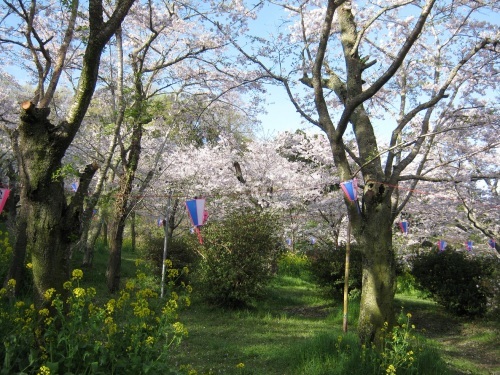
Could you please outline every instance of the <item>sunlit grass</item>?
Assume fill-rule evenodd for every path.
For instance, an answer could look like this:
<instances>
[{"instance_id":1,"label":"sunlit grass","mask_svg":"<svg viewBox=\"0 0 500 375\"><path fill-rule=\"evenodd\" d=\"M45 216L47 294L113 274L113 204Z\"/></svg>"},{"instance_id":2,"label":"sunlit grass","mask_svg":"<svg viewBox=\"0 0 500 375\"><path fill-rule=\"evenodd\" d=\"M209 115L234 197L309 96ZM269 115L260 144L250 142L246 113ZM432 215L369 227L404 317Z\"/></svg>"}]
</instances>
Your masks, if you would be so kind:
<instances>
[{"instance_id":1,"label":"sunlit grass","mask_svg":"<svg viewBox=\"0 0 500 375\"><path fill-rule=\"evenodd\" d=\"M325 331L339 331L342 326L332 327L332 319L325 319L332 312L340 307L323 298L320 291L312 284L306 281L289 277L276 279L269 288L267 297L258 305L250 309L232 311L204 305L201 301L195 302L191 308L181 313L181 319L189 329L189 336L174 354L174 360L180 364L190 364L201 373L228 374L241 374L241 370L235 366L244 362L246 373L261 374L292 374L297 358L293 349L307 344L308 340Z\"/></svg>"}]
</instances>

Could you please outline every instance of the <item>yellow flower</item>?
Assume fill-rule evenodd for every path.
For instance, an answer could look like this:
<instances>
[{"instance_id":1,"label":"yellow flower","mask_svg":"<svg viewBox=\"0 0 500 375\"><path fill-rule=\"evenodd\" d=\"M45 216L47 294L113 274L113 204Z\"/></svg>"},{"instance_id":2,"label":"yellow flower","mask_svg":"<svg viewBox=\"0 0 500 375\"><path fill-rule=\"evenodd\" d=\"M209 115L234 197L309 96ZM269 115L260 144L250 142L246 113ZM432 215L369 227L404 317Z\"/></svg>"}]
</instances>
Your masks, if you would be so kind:
<instances>
[{"instance_id":1,"label":"yellow flower","mask_svg":"<svg viewBox=\"0 0 500 375\"><path fill-rule=\"evenodd\" d=\"M44 316L48 316L50 312L49 311L47 308L44 308L38 311L39 315Z\"/></svg>"},{"instance_id":2,"label":"yellow flower","mask_svg":"<svg viewBox=\"0 0 500 375\"><path fill-rule=\"evenodd\" d=\"M130 280L126 282L125 289L129 290L133 290L135 286L135 284L133 280Z\"/></svg>"},{"instance_id":3,"label":"yellow flower","mask_svg":"<svg viewBox=\"0 0 500 375\"><path fill-rule=\"evenodd\" d=\"M106 307L106 311L110 314L112 314L115 308L116 302L114 299L111 299L107 302Z\"/></svg>"},{"instance_id":4,"label":"yellow flower","mask_svg":"<svg viewBox=\"0 0 500 375\"><path fill-rule=\"evenodd\" d=\"M47 368L49 367L42 365L44 366L41 366L37 374L38 375L49 375L51 374L50 369L51 368Z\"/></svg>"},{"instance_id":5,"label":"yellow flower","mask_svg":"<svg viewBox=\"0 0 500 375\"><path fill-rule=\"evenodd\" d=\"M177 269L168 269L168 278L172 279L177 277L178 275L179 277L179 270Z\"/></svg>"},{"instance_id":6,"label":"yellow flower","mask_svg":"<svg viewBox=\"0 0 500 375\"><path fill-rule=\"evenodd\" d=\"M188 332L187 330L181 322L175 322L177 323L173 323L172 326L174 329L174 333L177 335L182 335L187 336Z\"/></svg>"},{"instance_id":7,"label":"yellow flower","mask_svg":"<svg viewBox=\"0 0 500 375\"><path fill-rule=\"evenodd\" d=\"M50 300L56 291L54 288L51 288L47 289L44 293L44 297L46 300Z\"/></svg>"},{"instance_id":8,"label":"yellow flower","mask_svg":"<svg viewBox=\"0 0 500 375\"><path fill-rule=\"evenodd\" d=\"M15 306L18 310L19 309L25 306L25 302L23 301L16 301Z\"/></svg>"},{"instance_id":9,"label":"yellow flower","mask_svg":"<svg viewBox=\"0 0 500 375\"><path fill-rule=\"evenodd\" d=\"M236 367L241 369L245 367L244 363L238 363L236 366Z\"/></svg>"},{"instance_id":10,"label":"yellow flower","mask_svg":"<svg viewBox=\"0 0 500 375\"><path fill-rule=\"evenodd\" d=\"M166 259L164 262L164 263L167 268L171 268L173 265L172 261L170 259Z\"/></svg>"},{"instance_id":11,"label":"yellow flower","mask_svg":"<svg viewBox=\"0 0 500 375\"><path fill-rule=\"evenodd\" d=\"M11 289L15 288L16 284L16 280L14 279L9 279L7 283L7 287Z\"/></svg>"},{"instance_id":12,"label":"yellow flower","mask_svg":"<svg viewBox=\"0 0 500 375\"><path fill-rule=\"evenodd\" d=\"M86 292L84 288L83 288L78 287L73 290L73 294L78 298L83 298L85 296Z\"/></svg>"},{"instance_id":13,"label":"yellow flower","mask_svg":"<svg viewBox=\"0 0 500 375\"><path fill-rule=\"evenodd\" d=\"M410 317L411 319L412 315L411 313L407 313L406 315L409 319Z\"/></svg>"},{"instance_id":14,"label":"yellow flower","mask_svg":"<svg viewBox=\"0 0 500 375\"><path fill-rule=\"evenodd\" d=\"M26 268L28 269L32 269L33 268L33 264L30 262L26 264Z\"/></svg>"},{"instance_id":15,"label":"yellow flower","mask_svg":"<svg viewBox=\"0 0 500 375\"><path fill-rule=\"evenodd\" d=\"M72 283L71 281L67 281L63 283L63 288L66 290L68 290L72 288Z\"/></svg>"},{"instance_id":16,"label":"yellow flower","mask_svg":"<svg viewBox=\"0 0 500 375\"><path fill-rule=\"evenodd\" d=\"M79 269L74 269L72 272L72 278L76 280L79 280L83 278L83 271Z\"/></svg>"},{"instance_id":17,"label":"yellow flower","mask_svg":"<svg viewBox=\"0 0 500 375\"><path fill-rule=\"evenodd\" d=\"M386 373L389 374L396 374L396 367L395 369L394 365L390 364L386 370Z\"/></svg>"},{"instance_id":18,"label":"yellow flower","mask_svg":"<svg viewBox=\"0 0 500 375\"><path fill-rule=\"evenodd\" d=\"M145 341L146 345L152 346L154 342L154 338L152 336L148 336L146 340Z\"/></svg>"}]
</instances>

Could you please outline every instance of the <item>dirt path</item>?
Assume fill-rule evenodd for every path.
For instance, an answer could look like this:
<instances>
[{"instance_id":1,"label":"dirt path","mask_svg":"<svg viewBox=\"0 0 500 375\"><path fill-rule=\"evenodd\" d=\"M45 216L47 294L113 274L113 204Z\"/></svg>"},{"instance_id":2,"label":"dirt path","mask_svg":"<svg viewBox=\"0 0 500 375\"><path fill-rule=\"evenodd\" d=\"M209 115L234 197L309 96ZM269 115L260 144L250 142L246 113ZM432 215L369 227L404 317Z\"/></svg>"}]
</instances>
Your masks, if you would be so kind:
<instances>
[{"instance_id":1,"label":"dirt path","mask_svg":"<svg viewBox=\"0 0 500 375\"><path fill-rule=\"evenodd\" d=\"M405 310L412 313L412 321L416 326L418 331L422 331L424 336L437 342L442 356L449 365L455 375L473 374L478 375L500 375L500 323L493 321L476 320L454 317L444 311L440 306L430 303L404 300L400 301Z\"/></svg>"}]
</instances>

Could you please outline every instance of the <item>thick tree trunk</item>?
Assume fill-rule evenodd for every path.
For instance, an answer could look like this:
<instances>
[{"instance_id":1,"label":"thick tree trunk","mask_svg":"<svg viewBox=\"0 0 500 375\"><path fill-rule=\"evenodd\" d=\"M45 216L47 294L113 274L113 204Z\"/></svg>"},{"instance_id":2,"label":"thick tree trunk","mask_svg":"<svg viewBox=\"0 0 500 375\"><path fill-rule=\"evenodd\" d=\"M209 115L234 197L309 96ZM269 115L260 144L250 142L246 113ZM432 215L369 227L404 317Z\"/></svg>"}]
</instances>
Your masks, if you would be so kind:
<instances>
[{"instance_id":1,"label":"thick tree trunk","mask_svg":"<svg viewBox=\"0 0 500 375\"><path fill-rule=\"evenodd\" d=\"M392 244L392 222L391 209L386 196L382 201L369 203L364 205L364 217L361 230L356 237L360 244L363 252L363 268L362 291L360 306L360 312L358 324L358 332L362 342L380 344L381 329L386 321L391 328L394 321L393 303L395 291L395 262Z\"/></svg>"},{"instance_id":2,"label":"thick tree trunk","mask_svg":"<svg viewBox=\"0 0 500 375\"><path fill-rule=\"evenodd\" d=\"M64 217L67 207L64 192L62 179L56 177L61 168L61 161L65 151L57 142L57 137L54 132L55 128L47 119L50 111L46 108L39 109L26 102L23 106L24 111L21 117L18 158L20 162L21 200L23 204L22 215L26 217L26 252L31 255L33 267L34 297L37 304L43 303L43 294L47 289L52 288L62 292L62 283L67 280L69 275L68 258L69 245L71 241Z\"/></svg>"}]
</instances>

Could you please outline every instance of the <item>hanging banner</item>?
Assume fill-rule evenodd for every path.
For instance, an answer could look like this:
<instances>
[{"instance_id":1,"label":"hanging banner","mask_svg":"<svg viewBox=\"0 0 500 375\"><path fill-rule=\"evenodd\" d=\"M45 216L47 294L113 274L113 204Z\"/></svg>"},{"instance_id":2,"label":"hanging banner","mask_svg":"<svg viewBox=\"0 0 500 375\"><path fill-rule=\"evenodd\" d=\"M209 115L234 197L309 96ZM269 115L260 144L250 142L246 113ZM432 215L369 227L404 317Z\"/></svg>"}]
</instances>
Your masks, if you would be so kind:
<instances>
[{"instance_id":1,"label":"hanging banner","mask_svg":"<svg viewBox=\"0 0 500 375\"><path fill-rule=\"evenodd\" d=\"M492 238L491 237L488 241L489 246L494 249L495 249L496 245L496 240ZM1 207L2 207L0 204L0 213L1 211Z\"/></svg>"},{"instance_id":2,"label":"hanging banner","mask_svg":"<svg viewBox=\"0 0 500 375\"><path fill-rule=\"evenodd\" d=\"M0 188L0 215L2 212L8 197L10 193L10 190L5 188Z\"/></svg>"},{"instance_id":3,"label":"hanging banner","mask_svg":"<svg viewBox=\"0 0 500 375\"><path fill-rule=\"evenodd\" d=\"M186 207L195 231L198 237L200 244L204 243L203 242L200 231L199 226L203 226L208 218L208 213L205 209L205 204L206 200L202 198L196 199L186 201Z\"/></svg>"},{"instance_id":4,"label":"hanging banner","mask_svg":"<svg viewBox=\"0 0 500 375\"><path fill-rule=\"evenodd\" d=\"M160 227L164 226L164 221L160 216L157 220L157 226Z\"/></svg>"},{"instance_id":5,"label":"hanging banner","mask_svg":"<svg viewBox=\"0 0 500 375\"><path fill-rule=\"evenodd\" d=\"M408 232L409 224L406 220L402 220L404 221L399 222L399 226L401 230L404 235L408 235Z\"/></svg>"},{"instance_id":6,"label":"hanging banner","mask_svg":"<svg viewBox=\"0 0 500 375\"><path fill-rule=\"evenodd\" d=\"M445 250L447 246L447 242L444 240L439 240L438 243L438 247L439 251L443 251Z\"/></svg>"},{"instance_id":7,"label":"hanging banner","mask_svg":"<svg viewBox=\"0 0 500 375\"><path fill-rule=\"evenodd\" d=\"M311 237L310 240L310 242L313 246L316 242L316 238L315 237Z\"/></svg>"},{"instance_id":8,"label":"hanging banner","mask_svg":"<svg viewBox=\"0 0 500 375\"><path fill-rule=\"evenodd\" d=\"M194 226L200 226L204 224L203 220L205 216L205 209L204 211L205 205L205 199L192 199L194 200L190 200L186 201L186 207L188 211L191 221Z\"/></svg>"},{"instance_id":9,"label":"hanging banner","mask_svg":"<svg viewBox=\"0 0 500 375\"><path fill-rule=\"evenodd\" d=\"M76 192L78 190L78 186L79 186L78 182L74 182L71 184L71 188L73 192Z\"/></svg>"},{"instance_id":10,"label":"hanging banner","mask_svg":"<svg viewBox=\"0 0 500 375\"><path fill-rule=\"evenodd\" d=\"M357 201L357 179L353 179L351 180L345 181L340 183L340 185L344 193L348 200L352 202Z\"/></svg>"},{"instance_id":11,"label":"hanging banner","mask_svg":"<svg viewBox=\"0 0 500 375\"><path fill-rule=\"evenodd\" d=\"M286 244L289 246L293 245L292 244L292 240L289 238L286 239Z\"/></svg>"},{"instance_id":12,"label":"hanging banner","mask_svg":"<svg viewBox=\"0 0 500 375\"><path fill-rule=\"evenodd\" d=\"M467 250L470 252L473 250L473 242L472 240L468 240L466 243Z\"/></svg>"}]
</instances>

